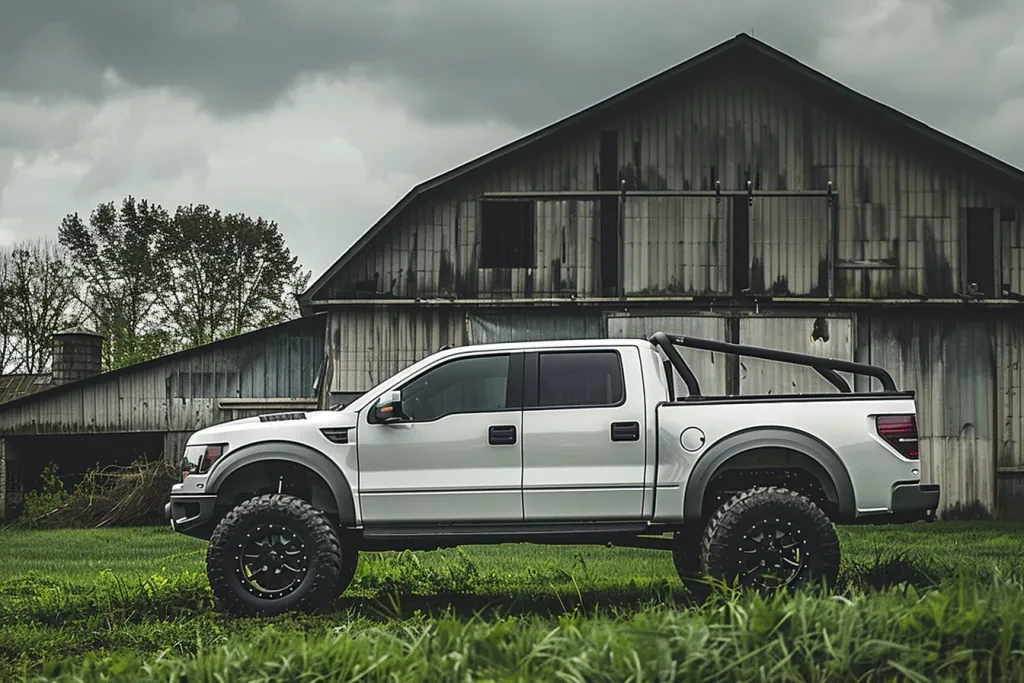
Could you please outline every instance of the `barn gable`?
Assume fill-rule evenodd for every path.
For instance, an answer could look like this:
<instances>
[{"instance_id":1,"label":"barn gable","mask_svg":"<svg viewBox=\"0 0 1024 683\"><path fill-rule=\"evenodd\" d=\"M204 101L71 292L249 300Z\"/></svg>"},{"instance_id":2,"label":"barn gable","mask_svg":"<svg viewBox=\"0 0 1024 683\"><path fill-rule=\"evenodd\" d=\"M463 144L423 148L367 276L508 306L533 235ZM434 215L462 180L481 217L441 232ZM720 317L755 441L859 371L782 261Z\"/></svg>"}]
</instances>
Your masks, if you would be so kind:
<instances>
[{"instance_id":1,"label":"barn gable","mask_svg":"<svg viewBox=\"0 0 1024 683\"><path fill-rule=\"evenodd\" d=\"M392 299L685 298L763 293L780 298L955 298L980 278L987 297L998 297L1004 281L1017 293L1023 289L1017 203L1024 173L834 81L744 33L603 102L415 187L303 294L304 305L360 299ZM982 241L968 250L961 227L969 224Z\"/></svg>"}]
</instances>

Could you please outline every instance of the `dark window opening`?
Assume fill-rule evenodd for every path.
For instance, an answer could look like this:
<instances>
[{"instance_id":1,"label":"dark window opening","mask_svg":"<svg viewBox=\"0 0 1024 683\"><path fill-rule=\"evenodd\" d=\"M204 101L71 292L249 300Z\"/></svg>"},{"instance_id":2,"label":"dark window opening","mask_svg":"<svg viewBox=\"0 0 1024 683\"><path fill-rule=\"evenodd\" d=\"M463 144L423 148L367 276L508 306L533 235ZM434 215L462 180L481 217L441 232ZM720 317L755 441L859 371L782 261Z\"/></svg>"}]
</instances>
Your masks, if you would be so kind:
<instances>
[{"instance_id":1,"label":"dark window opening","mask_svg":"<svg viewBox=\"0 0 1024 683\"><path fill-rule=\"evenodd\" d=\"M1016 222L1017 215L1016 208L1012 206L1005 206L1000 209L1000 214L1001 222L1007 222L1011 223Z\"/></svg>"},{"instance_id":2,"label":"dark window opening","mask_svg":"<svg viewBox=\"0 0 1024 683\"><path fill-rule=\"evenodd\" d=\"M539 358L539 390L538 405L542 408L607 407L619 405L624 401L625 390L620 355L613 351L593 352L558 352L541 354Z\"/></svg>"},{"instance_id":3,"label":"dark window opening","mask_svg":"<svg viewBox=\"0 0 1024 683\"><path fill-rule=\"evenodd\" d=\"M534 201L481 201L481 245L480 268L529 268L534 266L534 220L535 214Z\"/></svg>"},{"instance_id":4,"label":"dark window opening","mask_svg":"<svg viewBox=\"0 0 1024 683\"><path fill-rule=\"evenodd\" d=\"M402 411L414 422L433 421L449 415L488 412L500 412L508 409L508 389L510 357L506 355L464 358L443 364L426 372L403 387L402 392Z\"/></svg>"},{"instance_id":5,"label":"dark window opening","mask_svg":"<svg viewBox=\"0 0 1024 683\"><path fill-rule=\"evenodd\" d=\"M965 233L966 251L966 260L965 285L969 293L978 293L985 297L997 297L1000 293L997 289L996 281L994 223L994 209L990 207L972 207L966 209Z\"/></svg>"}]
</instances>

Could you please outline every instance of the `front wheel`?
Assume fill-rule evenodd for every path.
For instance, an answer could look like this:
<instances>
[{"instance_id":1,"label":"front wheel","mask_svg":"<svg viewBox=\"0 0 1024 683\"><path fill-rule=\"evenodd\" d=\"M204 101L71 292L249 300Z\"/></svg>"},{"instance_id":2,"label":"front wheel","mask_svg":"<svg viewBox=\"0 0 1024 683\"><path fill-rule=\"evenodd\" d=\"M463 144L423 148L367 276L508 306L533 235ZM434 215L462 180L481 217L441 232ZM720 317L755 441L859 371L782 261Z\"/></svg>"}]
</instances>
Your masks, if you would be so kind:
<instances>
[{"instance_id":1,"label":"front wheel","mask_svg":"<svg viewBox=\"0 0 1024 683\"><path fill-rule=\"evenodd\" d=\"M758 487L735 495L715 512L704 532L701 550L701 563L706 574L731 582L737 579L740 584L763 592L779 589L792 589L815 583L833 584L838 577L840 554L839 540L831 521L819 507L803 495L780 487Z\"/></svg>"},{"instance_id":2,"label":"front wheel","mask_svg":"<svg viewBox=\"0 0 1024 683\"><path fill-rule=\"evenodd\" d=\"M292 610L310 611L334 601L343 568L342 548L335 528L324 514L302 499L282 494L268 494L244 501L226 515L213 532L207 551L207 573L216 602L221 609L239 616L272 615Z\"/></svg>"}]
</instances>

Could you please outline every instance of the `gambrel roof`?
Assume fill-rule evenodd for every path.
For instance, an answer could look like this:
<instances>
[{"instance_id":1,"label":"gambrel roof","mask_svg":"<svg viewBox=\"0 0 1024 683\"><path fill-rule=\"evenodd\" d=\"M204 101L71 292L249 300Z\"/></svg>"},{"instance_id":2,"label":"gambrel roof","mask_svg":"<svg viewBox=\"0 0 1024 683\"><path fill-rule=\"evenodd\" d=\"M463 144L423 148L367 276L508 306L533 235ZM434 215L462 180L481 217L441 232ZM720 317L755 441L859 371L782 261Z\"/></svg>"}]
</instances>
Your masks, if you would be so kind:
<instances>
[{"instance_id":1,"label":"gambrel roof","mask_svg":"<svg viewBox=\"0 0 1024 683\"><path fill-rule=\"evenodd\" d=\"M739 56L754 62L768 62L782 67L794 76L823 93L832 95L868 116L884 122L923 142L941 146L965 163L1014 183L1024 184L1024 172L1019 169L927 125L889 106L870 98L810 67L792 57L745 33L740 34L596 104L415 186L367 231L299 297L300 304L305 305L317 300L317 293L329 282L392 221L417 198L431 192L469 173L525 148L543 143L553 136L587 121L637 96L648 92L700 67L706 67L726 57L733 58Z\"/></svg>"}]
</instances>

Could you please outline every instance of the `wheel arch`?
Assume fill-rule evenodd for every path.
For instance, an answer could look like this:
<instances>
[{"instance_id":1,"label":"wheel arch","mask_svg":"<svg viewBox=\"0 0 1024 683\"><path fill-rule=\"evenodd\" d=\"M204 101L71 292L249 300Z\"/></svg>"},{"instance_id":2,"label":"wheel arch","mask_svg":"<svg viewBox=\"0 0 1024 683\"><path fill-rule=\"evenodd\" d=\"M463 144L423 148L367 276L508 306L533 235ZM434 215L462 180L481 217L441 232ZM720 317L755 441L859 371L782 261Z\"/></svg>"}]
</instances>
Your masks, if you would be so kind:
<instances>
[{"instance_id":1,"label":"wheel arch","mask_svg":"<svg viewBox=\"0 0 1024 683\"><path fill-rule=\"evenodd\" d=\"M685 522L698 522L706 512L703 508L706 494L718 476L730 470L747 470L752 468L779 469L795 469L810 475L820 486L825 496L835 507L840 521L855 517L856 504L852 482L848 470L833 449L812 435L791 428L774 427L746 430L730 434L709 447L696 462L686 483L683 502L683 518Z\"/></svg>"},{"instance_id":2,"label":"wheel arch","mask_svg":"<svg viewBox=\"0 0 1024 683\"><path fill-rule=\"evenodd\" d=\"M268 467L278 463L287 467L298 468L311 477L312 495L319 501L329 503L341 526L355 526L356 520L355 504L351 486L343 471L324 453L306 445L285 441L264 441L247 445L230 452L215 464L206 483L206 492L220 496L222 492L230 495L233 489L238 486L245 488L244 483L254 477L264 478Z\"/></svg>"}]
</instances>

